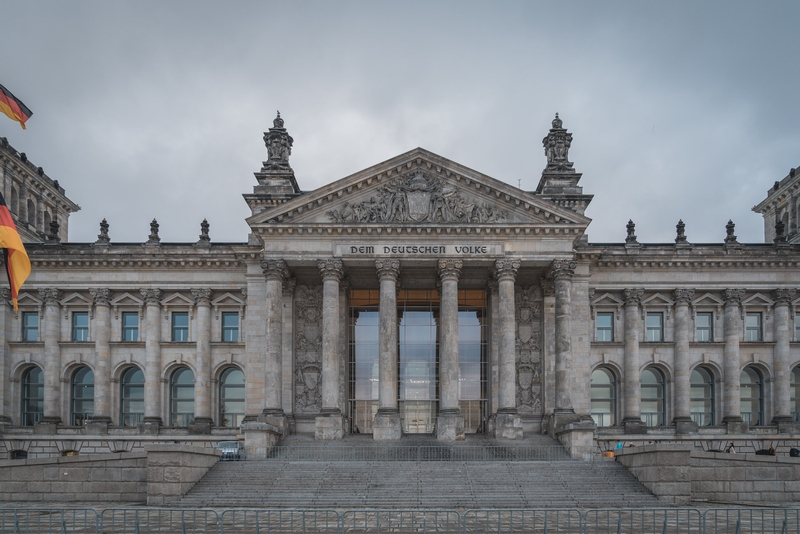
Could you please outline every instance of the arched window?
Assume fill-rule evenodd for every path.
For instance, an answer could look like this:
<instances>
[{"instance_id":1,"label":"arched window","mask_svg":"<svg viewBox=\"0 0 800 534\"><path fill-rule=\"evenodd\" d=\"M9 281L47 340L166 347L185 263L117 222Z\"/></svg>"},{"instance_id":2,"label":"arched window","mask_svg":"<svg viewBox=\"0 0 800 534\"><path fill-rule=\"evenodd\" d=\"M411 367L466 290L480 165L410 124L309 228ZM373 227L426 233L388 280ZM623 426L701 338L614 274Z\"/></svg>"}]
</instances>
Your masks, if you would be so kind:
<instances>
[{"instance_id":1,"label":"arched window","mask_svg":"<svg viewBox=\"0 0 800 534\"><path fill-rule=\"evenodd\" d=\"M121 381L121 393L120 422L121 426L136 426L144 419L144 374L142 370L134 367L128 369L123 373Z\"/></svg>"},{"instance_id":2,"label":"arched window","mask_svg":"<svg viewBox=\"0 0 800 534\"><path fill-rule=\"evenodd\" d=\"M614 426L616 423L616 380L614 374L607 368L600 367L594 371L591 376L591 415L598 427Z\"/></svg>"},{"instance_id":3,"label":"arched window","mask_svg":"<svg viewBox=\"0 0 800 534\"><path fill-rule=\"evenodd\" d=\"M27 221L29 225L35 226L36 220L36 205L30 198L27 202Z\"/></svg>"},{"instance_id":4,"label":"arched window","mask_svg":"<svg viewBox=\"0 0 800 534\"><path fill-rule=\"evenodd\" d=\"M180 368L173 372L170 382L170 426L177 427L187 427L194 418L194 374L189 368Z\"/></svg>"},{"instance_id":5,"label":"arched window","mask_svg":"<svg viewBox=\"0 0 800 534\"><path fill-rule=\"evenodd\" d=\"M714 381L713 374L707 369L703 367L698 367L691 372L691 379L690 408L692 420L699 426L709 426L714 425Z\"/></svg>"},{"instance_id":6,"label":"arched window","mask_svg":"<svg viewBox=\"0 0 800 534\"><path fill-rule=\"evenodd\" d=\"M22 379L21 420L23 426L31 426L40 421L43 415L44 390L43 375L43 371L38 367L32 367L24 372Z\"/></svg>"},{"instance_id":7,"label":"arched window","mask_svg":"<svg viewBox=\"0 0 800 534\"><path fill-rule=\"evenodd\" d=\"M90 419L93 414L94 406L94 378L93 371L87 367L82 367L73 374L72 387L71 424L74 426L82 426Z\"/></svg>"},{"instance_id":8,"label":"arched window","mask_svg":"<svg viewBox=\"0 0 800 534\"><path fill-rule=\"evenodd\" d=\"M752 366L747 366L742 372L740 378L740 406L741 416L743 420L753 426L763 425L763 385L762 376L760 372Z\"/></svg>"},{"instance_id":9,"label":"arched window","mask_svg":"<svg viewBox=\"0 0 800 534\"><path fill-rule=\"evenodd\" d=\"M45 210L44 215L44 227L43 232L49 234L50 230L51 216L49 212Z\"/></svg>"},{"instance_id":10,"label":"arched window","mask_svg":"<svg viewBox=\"0 0 800 534\"><path fill-rule=\"evenodd\" d=\"M11 204L10 208L12 212L15 216L18 216L18 193L16 188L12 186L11 193Z\"/></svg>"},{"instance_id":11,"label":"arched window","mask_svg":"<svg viewBox=\"0 0 800 534\"><path fill-rule=\"evenodd\" d=\"M641 375L641 416L647 426L664 426L666 417L665 408L665 399L664 376L657 368L646 368Z\"/></svg>"},{"instance_id":12,"label":"arched window","mask_svg":"<svg viewBox=\"0 0 800 534\"><path fill-rule=\"evenodd\" d=\"M790 378L790 393L791 403L790 407L793 421L800 421L800 406L797 404L800 403L800 366L796 366L792 371Z\"/></svg>"},{"instance_id":13,"label":"arched window","mask_svg":"<svg viewBox=\"0 0 800 534\"><path fill-rule=\"evenodd\" d=\"M239 427L245 414L245 379L244 374L240 369L231 367L225 370L220 377L219 394L219 425L225 427Z\"/></svg>"}]
</instances>

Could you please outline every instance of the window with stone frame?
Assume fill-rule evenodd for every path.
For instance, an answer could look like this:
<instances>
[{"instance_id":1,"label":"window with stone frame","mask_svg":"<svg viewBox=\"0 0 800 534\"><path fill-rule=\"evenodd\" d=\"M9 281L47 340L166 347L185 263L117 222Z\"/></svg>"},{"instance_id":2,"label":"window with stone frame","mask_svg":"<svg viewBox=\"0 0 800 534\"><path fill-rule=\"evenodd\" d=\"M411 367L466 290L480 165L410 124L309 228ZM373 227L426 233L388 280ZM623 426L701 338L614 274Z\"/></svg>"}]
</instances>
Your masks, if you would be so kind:
<instances>
[{"instance_id":1,"label":"window with stone frame","mask_svg":"<svg viewBox=\"0 0 800 534\"><path fill-rule=\"evenodd\" d=\"M713 312L696 312L695 323L696 330L695 341L697 342L714 342L714 317Z\"/></svg>"},{"instance_id":2,"label":"window with stone frame","mask_svg":"<svg viewBox=\"0 0 800 534\"><path fill-rule=\"evenodd\" d=\"M121 341L126 342L139 342L139 313L131 311L132 312L121 312Z\"/></svg>"},{"instance_id":3,"label":"window with stone frame","mask_svg":"<svg viewBox=\"0 0 800 534\"><path fill-rule=\"evenodd\" d=\"M745 340L749 342L759 342L763 341L763 327L762 312L747 312L745 320Z\"/></svg>"},{"instance_id":4,"label":"window with stone frame","mask_svg":"<svg viewBox=\"0 0 800 534\"><path fill-rule=\"evenodd\" d=\"M221 317L221 326L222 342L235 343L239 342L239 312L222 312Z\"/></svg>"},{"instance_id":5,"label":"window with stone frame","mask_svg":"<svg viewBox=\"0 0 800 534\"><path fill-rule=\"evenodd\" d=\"M795 336L794 338L795 342L800 342L800 314L796 313L794 318L795 330Z\"/></svg>"},{"instance_id":6,"label":"window with stone frame","mask_svg":"<svg viewBox=\"0 0 800 534\"><path fill-rule=\"evenodd\" d=\"M72 312L71 335L71 341L76 342L88 342L89 322L88 312L80 312Z\"/></svg>"},{"instance_id":7,"label":"window with stone frame","mask_svg":"<svg viewBox=\"0 0 800 534\"><path fill-rule=\"evenodd\" d=\"M171 340L174 342L188 342L189 318L188 312L172 312L171 319Z\"/></svg>"},{"instance_id":8,"label":"window with stone frame","mask_svg":"<svg viewBox=\"0 0 800 534\"><path fill-rule=\"evenodd\" d=\"M597 312L595 324L596 325L595 336L595 342L614 342L614 312Z\"/></svg>"},{"instance_id":9,"label":"window with stone frame","mask_svg":"<svg viewBox=\"0 0 800 534\"><path fill-rule=\"evenodd\" d=\"M648 312L646 315L646 342L662 342L664 339L664 314L661 312Z\"/></svg>"},{"instance_id":10,"label":"window with stone frame","mask_svg":"<svg viewBox=\"0 0 800 534\"><path fill-rule=\"evenodd\" d=\"M21 340L24 342L39 342L39 313L35 311L22 311L21 316L22 331Z\"/></svg>"}]
</instances>

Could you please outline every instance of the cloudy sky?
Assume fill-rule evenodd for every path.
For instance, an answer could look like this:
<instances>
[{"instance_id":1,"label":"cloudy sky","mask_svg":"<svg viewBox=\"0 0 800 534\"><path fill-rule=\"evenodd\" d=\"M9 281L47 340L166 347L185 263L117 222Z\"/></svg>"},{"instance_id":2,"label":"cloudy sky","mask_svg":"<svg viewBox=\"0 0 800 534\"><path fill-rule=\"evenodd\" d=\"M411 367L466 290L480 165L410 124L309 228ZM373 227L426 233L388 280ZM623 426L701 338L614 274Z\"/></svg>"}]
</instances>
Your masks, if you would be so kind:
<instances>
[{"instance_id":1,"label":"cloudy sky","mask_svg":"<svg viewBox=\"0 0 800 534\"><path fill-rule=\"evenodd\" d=\"M740 242L763 242L763 223L750 208L764 198L770 186L800 164L800 1L657 1L343 2L65 1L0 0L0 81L34 112L26 131L0 115L0 134L61 184L82 210L70 218L70 241L95 241L101 218L108 218L112 241L145 241L153 218L159 219L162 241L196 241L202 218L210 220L212 241L246 241L248 209L240 194L252 192L254 176L267 156L261 137L279 109L295 142L291 162L302 190L311 190L419 146L523 189L534 190L546 161L541 142L556 111L574 137L570 155L586 192L596 195L588 211L592 242L622 242L628 218L635 220L640 242L672 242L678 219L683 219L690 243L722 242L728 218L735 222Z\"/></svg>"}]
</instances>

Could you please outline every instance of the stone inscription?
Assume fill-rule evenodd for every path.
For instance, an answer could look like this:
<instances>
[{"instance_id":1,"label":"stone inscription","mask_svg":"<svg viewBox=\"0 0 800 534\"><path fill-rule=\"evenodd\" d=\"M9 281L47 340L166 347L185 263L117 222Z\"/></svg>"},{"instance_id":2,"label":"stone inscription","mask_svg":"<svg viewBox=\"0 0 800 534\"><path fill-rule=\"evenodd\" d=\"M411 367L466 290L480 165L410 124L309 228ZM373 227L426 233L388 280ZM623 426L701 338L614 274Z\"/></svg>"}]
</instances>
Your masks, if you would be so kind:
<instances>
[{"instance_id":1,"label":"stone inscription","mask_svg":"<svg viewBox=\"0 0 800 534\"><path fill-rule=\"evenodd\" d=\"M421 245L411 244L407 245L389 244L361 245L352 245L344 244L335 246L334 255L338 257L345 256L375 256L398 255L421 256L465 256L472 257L501 255L505 252L502 244L471 244L457 245L453 244L441 245Z\"/></svg>"}]
</instances>

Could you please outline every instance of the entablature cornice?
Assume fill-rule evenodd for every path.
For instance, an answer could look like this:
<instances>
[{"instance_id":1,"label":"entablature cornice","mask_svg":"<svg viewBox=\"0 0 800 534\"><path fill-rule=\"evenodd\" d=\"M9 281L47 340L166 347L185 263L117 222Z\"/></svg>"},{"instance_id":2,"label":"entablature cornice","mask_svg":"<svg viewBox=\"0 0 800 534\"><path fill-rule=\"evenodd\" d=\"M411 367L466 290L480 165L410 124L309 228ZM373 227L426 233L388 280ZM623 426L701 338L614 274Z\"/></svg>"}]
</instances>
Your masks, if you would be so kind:
<instances>
[{"instance_id":1,"label":"entablature cornice","mask_svg":"<svg viewBox=\"0 0 800 534\"><path fill-rule=\"evenodd\" d=\"M548 235L581 236L587 225L562 224L544 225L516 224L466 226L462 225L404 225L370 224L326 225L312 224L307 225L299 224L273 224L275 225L253 227L261 235L361 235L411 235L418 234L457 235L461 234L506 235Z\"/></svg>"}]
</instances>

